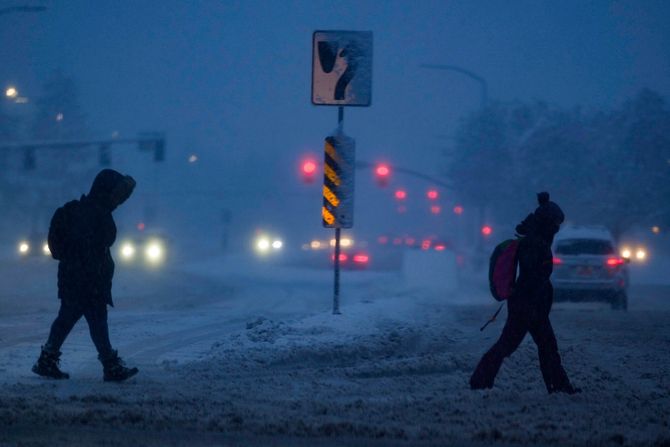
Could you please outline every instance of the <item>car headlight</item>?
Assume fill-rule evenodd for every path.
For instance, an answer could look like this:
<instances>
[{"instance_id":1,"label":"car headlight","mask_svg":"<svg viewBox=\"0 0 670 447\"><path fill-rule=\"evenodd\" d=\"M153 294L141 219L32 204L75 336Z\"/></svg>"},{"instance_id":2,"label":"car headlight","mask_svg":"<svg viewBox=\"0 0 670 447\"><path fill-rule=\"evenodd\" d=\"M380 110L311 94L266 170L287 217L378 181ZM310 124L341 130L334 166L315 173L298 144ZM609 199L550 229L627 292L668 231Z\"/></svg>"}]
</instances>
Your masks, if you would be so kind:
<instances>
[{"instance_id":1,"label":"car headlight","mask_svg":"<svg viewBox=\"0 0 670 447\"><path fill-rule=\"evenodd\" d=\"M280 250L283 246L283 241L277 239L272 242L272 248L276 250Z\"/></svg>"},{"instance_id":2,"label":"car headlight","mask_svg":"<svg viewBox=\"0 0 670 447\"><path fill-rule=\"evenodd\" d=\"M50 256L51 254L50 247L49 249L48 243L44 243L42 247L42 251L45 256Z\"/></svg>"},{"instance_id":3,"label":"car headlight","mask_svg":"<svg viewBox=\"0 0 670 447\"><path fill-rule=\"evenodd\" d=\"M621 256L626 259L630 259L632 254L631 250L628 248L623 248L621 251Z\"/></svg>"},{"instance_id":4,"label":"car headlight","mask_svg":"<svg viewBox=\"0 0 670 447\"><path fill-rule=\"evenodd\" d=\"M30 245L25 241L21 241L18 246L18 251L20 255L27 255L30 251Z\"/></svg>"},{"instance_id":5,"label":"car headlight","mask_svg":"<svg viewBox=\"0 0 670 447\"><path fill-rule=\"evenodd\" d=\"M646 251L645 250L640 248L641 249L636 250L635 256L637 261L643 261L646 259L647 255Z\"/></svg>"},{"instance_id":6,"label":"car headlight","mask_svg":"<svg viewBox=\"0 0 670 447\"><path fill-rule=\"evenodd\" d=\"M269 251L271 246L271 242L269 238L265 236L260 236L256 241L254 246L257 252L261 254L265 254Z\"/></svg>"},{"instance_id":7,"label":"car headlight","mask_svg":"<svg viewBox=\"0 0 670 447\"><path fill-rule=\"evenodd\" d=\"M152 264L156 264L161 262L164 260L165 252L163 244L159 241L150 241L146 246L144 251L145 257L148 262Z\"/></svg>"},{"instance_id":8,"label":"car headlight","mask_svg":"<svg viewBox=\"0 0 670 447\"><path fill-rule=\"evenodd\" d=\"M120 254L123 260L129 261L133 259L136 253L136 249L134 245L130 242L124 242L121 246L120 250Z\"/></svg>"}]
</instances>

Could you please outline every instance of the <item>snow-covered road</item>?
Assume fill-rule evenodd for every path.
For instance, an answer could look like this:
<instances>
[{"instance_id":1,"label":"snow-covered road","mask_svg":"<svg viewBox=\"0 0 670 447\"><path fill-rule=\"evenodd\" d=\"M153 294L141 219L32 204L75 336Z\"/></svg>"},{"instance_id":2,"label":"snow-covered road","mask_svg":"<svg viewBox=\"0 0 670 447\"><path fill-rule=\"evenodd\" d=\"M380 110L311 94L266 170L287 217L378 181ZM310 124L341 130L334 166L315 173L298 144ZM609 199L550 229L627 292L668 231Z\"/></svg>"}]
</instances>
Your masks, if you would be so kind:
<instances>
[{"instance_id":1,"label":"snow-covered road","mask_svg":"<svg viewBox=\"0 0 670 447\"><path fill-rule=\"evenodd\" d=\"M162 273L140 274L120 269L115 285L116 308L110 312L112 340L125 360L141 369L139 376L124 384L105 384L83 321L65 344L62 365L73 376L69 381L55 382L34 377L29 371L59 304L53 296L53 265L38 265L29 277L4 269L0 298L0 445L88 445L105 441L107 445L473 445L670 445L670 324L670 288L661 284L632 286L629 312L617 312L598 304L556 304L552 318L566 370L584 392L577 396L547 395L541 380L535 348L529 338L505 364L493 391L471 392L466 382L479 357L499 335L503 321L494 322L483 334L478 328L496 308L482 282L463 281L455 293L408 288L399 273L343 272L342 316L331 315L332 272L257 265L243 259L214 259ZM26 286L15 293L16 281L23 281Z\"/></svg>"}]
</instances>

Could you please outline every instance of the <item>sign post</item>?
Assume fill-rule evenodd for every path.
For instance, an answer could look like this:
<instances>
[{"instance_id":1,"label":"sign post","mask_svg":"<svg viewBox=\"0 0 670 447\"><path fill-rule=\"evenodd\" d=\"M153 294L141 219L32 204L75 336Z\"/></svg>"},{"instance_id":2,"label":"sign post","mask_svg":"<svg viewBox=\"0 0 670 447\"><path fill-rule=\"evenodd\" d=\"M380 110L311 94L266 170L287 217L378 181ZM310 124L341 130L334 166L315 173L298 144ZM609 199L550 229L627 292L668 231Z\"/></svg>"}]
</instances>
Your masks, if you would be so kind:
<instances>
[{"instance_id":1,"label":"sign post","mask_svg":"<svg viewBox=\"0 0 670 447\"><path fill-rule=\"evenodd\" d=\"M367 107L371 105L372 55L372 32L336 31L315 31L313 35L312 96L311 100L314 105L325 105L338 106L338 125L334 134L325 139L322 223L324 228L335 228L333 314L339 314L340 252L341 228L353 228L355 153L355 140L345 135L343 129L344 106Z\"/></svg>"}]
</instances>

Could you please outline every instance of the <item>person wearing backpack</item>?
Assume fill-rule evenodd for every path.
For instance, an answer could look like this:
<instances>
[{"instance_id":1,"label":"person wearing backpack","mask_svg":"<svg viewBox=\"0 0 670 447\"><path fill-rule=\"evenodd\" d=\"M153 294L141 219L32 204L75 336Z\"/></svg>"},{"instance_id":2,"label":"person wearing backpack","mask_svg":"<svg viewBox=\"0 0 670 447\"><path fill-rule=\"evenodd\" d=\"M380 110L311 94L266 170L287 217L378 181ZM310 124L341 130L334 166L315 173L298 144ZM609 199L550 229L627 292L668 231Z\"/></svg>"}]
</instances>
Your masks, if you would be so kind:
<instances>
[{"instance_id":1,"label":"person wearing backpack","mask_svg":"<svg viewBox=\"0 0 670 447\"><path fill-rule=\"evenodd\" d=\"M110 251L116 237L116 227L111 213L130 197L137 182L132 178L110 169L103 169L95 178L88 195L82 195L80 199L71 201L56 210L49 227L48 244L53 258L60 261L58 269L58 296L61 301L59 312L51 327L50 334L32 371L40 376L57 379L66 379L70 376L59 369L60 348L77 321L84 316L88 324L91 338L98 352L98 358L103 364L103 381L123 381L137 374L138 368L127 368L110 343L107 318L107 306L113 306L111 292L114 264Z\"/></svg>"},{"instance_id":2,"label":"person wearing backpack","mask_svg":"<svg viewBox=\"0 0 670 447\"><path fill-rule=\"evenodd\" d=\"M500 338L481 359L470 379L471 389L484 389L493 387L494 381L504 359L512 354L518 347L528 331L538 348L541 371L548 393L561 392L572 394L581 391L572 386L562 365L554 332L549 319L549 315L553 301L553 290L550 279L553 267L552 242L564 219L564 214L557 204L549 200L549 193L543 192L538 194L538 207L516 227L516 233L521 237L518 243L517 255L519 274L508 302L508 316Z\"/></svg>"}]
</instances>

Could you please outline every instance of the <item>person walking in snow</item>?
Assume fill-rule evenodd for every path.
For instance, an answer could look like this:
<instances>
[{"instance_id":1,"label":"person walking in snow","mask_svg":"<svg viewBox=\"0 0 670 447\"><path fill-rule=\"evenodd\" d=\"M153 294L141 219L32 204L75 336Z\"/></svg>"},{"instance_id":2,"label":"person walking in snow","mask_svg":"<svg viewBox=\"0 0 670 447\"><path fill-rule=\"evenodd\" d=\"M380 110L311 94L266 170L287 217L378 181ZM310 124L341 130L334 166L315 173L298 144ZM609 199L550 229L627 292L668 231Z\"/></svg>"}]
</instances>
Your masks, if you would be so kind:
<instances>
[{"instance_id":1,"label":"person walking in snow","mask_svg":"<svg viewBox=\"0 0 670 447\"><path fill-rule=\"evenodd\" d=\"M573 394L580 390L572 386L562 365L554 332L549 319L549 315L553 301L553 290L550 278L553 266L551 246L555 235L564 219L564 214L557 204L549 200L549 193L543 192L538 194L539 206L516 227L516 232L521 238L518 249L518 257L519 275L512 295L508 300L508 316L500 338L481 359L470 379L471 389L484 389L493 387L494 381L504 359L512 354L518 347L529 331L538 348L541 371L548 393L562 392Z\"/></svg>"},{"instance_id":2,"label":"person walking in snow","mask_svg":"<svg viewBox=\"0 0 670 447\"><path fill-rule=\"evenodd\" d=\"M111 292L114 264L110 251L116 237L116 227L111 213L129 198L136 184L133 178L110 169L103 169L96 177L88 195L84 195L78 200L74 200L57 209L51 221L48 238L48 244L53 258L60 261L58 271L58 296L61 301L59 313L52 325L49 336L32 371L41 376L57 379L68 379L69 375L59 369L60 348L77 321L84 316L88 324L91 337L103 367L103 381L123 381L137 374L138 368L127 368L111 345L109 338L107 316L107 306L113 306Z\"/></svg>"}]
</instances>

